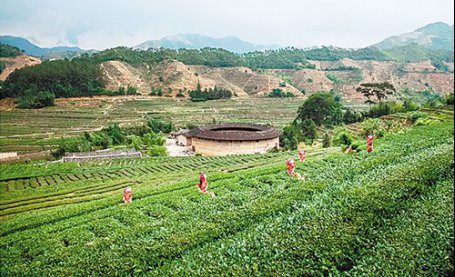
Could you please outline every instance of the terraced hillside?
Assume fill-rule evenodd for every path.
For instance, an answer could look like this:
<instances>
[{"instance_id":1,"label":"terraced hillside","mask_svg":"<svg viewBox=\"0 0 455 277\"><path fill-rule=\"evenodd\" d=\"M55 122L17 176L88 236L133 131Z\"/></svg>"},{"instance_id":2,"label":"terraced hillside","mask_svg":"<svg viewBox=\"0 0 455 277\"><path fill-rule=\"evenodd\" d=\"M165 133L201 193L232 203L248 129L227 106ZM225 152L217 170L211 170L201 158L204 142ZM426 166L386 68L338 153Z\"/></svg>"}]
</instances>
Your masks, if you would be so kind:
<instances>
[{"instance_id":1,"label":"terraced hillside","mask_svg":"<svg viewBox=\"0 0 455 277\"><path fill-rule=\"evenodd\" d=\"M202 103L194 103L186 100L180 101L175 101L171 99L158 99L150 97L93 97L95 98L58 99L56 106L40 110L26 110L0 106L0 147L3 152L17 152L22 155L55 149L60 137L79 136L85 131L89 132L99 130L111 123L118 123L123 126L139 126L151 118L172 122L179 128L195 122L202 124L217 122L242 122L249 123L270 124L278 128L287 124L295 118L295 114L302 101L301 99L289 99L279 100L267 98L255 99L241 99L213 101Z\"/></svg>"},{"instance_id":2,"label":"terraced hillside","mask_svg":"<svg viewBox=\"0 0 455 277\"><path fill-rule=\"evenodd\" d=\"M399 91L406 88L415 91L433 90L442 94L448 94L454 90L453 63L447 63L450 72L441 71L428 61L402 63L390 61L357 61L349 59L345 59L338 61L309 61L316 68L295 70L285 69L255 70L245 67L235 67L221 68L202 66L188 66L178 61L168 61L154 66L144 65L132 66L124 62L115 61L103 63L101 67L106 78L108 89L115 89L122 86L134 85L141 94L149 94L152 88L161 88L167 96L173 97L180 91L194 90L199 82L205 88L217 87L230 90L238 97L249 97L266 96L274 89L278 88L291 92L298 97L305 97L303 93L310 94L317 92L334 90L342 95L345 101L352 102L363 102L361 95L356 92L356 88L362 83L375 82L389 82L395 85Z\"/></svg>"},{"instance_id":3,"label":"terraced hillside","mask_svg":"<svg viewBox=\"0 0 455 277\"><path fill-rule=\"evenodd\" d=\"M441 275L453 273L454 204L453 177L454 126L453 121L417 127L409 132L378 140L375 153L343 154L336 149L310 153L307 163L298 165L298 171L304 173L305 181L291 179L286 175L284 161L291 153L262 156L239 156L219 158L195 158L101 161L79 166L75 164L41 166L21 165L2 170L2 192L0 196L0 275L170 275L282 275ZM211 189L219 196L215 199L198 193L196 187L199 170L207 170ZM133 187L133 204L121 205L121 189L127 185ZM26 188L22 184L34 179L40 185L36 188Z\"/></svg>"}]
</instances>

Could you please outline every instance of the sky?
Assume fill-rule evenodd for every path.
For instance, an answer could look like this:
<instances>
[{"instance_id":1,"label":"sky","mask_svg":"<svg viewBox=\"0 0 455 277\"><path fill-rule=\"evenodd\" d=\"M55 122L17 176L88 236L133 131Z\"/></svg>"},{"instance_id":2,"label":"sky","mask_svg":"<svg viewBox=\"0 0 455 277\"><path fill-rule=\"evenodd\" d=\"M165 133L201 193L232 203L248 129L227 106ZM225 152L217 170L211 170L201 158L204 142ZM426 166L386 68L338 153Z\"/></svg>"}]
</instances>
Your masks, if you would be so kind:
<instances>
[{"instance_id":1,"label":"sky","mask_svg":"<svg viewBox=\"0 0 455 277\"><path fill-rule=\"evenodd\" d=\"M378 42L389 36L409 32L430 23L442 21L451 25L454 23L454 0L448 0L224 0L75 0L71 1L59 0L0 0L0 35L11 35L23 37L42 47L51 47L59 45L78 46L84 49L102 49L119 46L134 46L151 39L157 39L174 34L201 34L217 37L234 36L258 44L276 44L286 46L305 47L327 45L350 48L358 48L368 46Z\"/></svg>"}]
</instances>

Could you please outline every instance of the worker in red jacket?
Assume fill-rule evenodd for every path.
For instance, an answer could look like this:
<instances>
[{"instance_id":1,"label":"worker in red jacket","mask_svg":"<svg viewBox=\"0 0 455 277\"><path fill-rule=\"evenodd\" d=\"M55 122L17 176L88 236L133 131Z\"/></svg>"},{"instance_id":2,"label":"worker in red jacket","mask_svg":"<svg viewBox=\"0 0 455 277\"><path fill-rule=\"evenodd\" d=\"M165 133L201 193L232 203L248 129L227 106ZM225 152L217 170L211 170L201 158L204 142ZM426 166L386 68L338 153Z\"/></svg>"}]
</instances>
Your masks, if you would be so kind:
<instances>
[{"instance_id":1,"label":"worker in red jacket","mask_svg":"<svg viewBox=\"0 0 455 277\"><path fill-rule=\"evenodd\" d=\"M213 198L217 198L217 196L215 192L209 192L208 189L208 185L207 176L203 173L201 172L200 174L198 188L199 188L199 192L208 194L209 195Z\"/></svg>"},{"instance_id":2,"label":"worker in red jacket","mask_svg":"<svg viewBox=\"0 0 455 277\"><path fill-rule=\"evenodd\" d=\"M367 151L368 153L372 153L374 150L374 145L373 147L374 140L374 136L370 135L368 136L367 137Z\"/></svg>"},{"instance_id":3,"label":"worker in red jacket","mask_svg":"<svg viewBox=\"0 0 455 277\"><path fill-rule=\"evenodd\" d=\"M123 198L124 203L127 204L132 203L132 188L130 187L128 187L124 189Z\"/></svg>"},{"instance_id":4,"label":"worker in red jacket","mask_svg":"<svg viewBox=\"0 0 455 277\"><path fill-rule=\"evenodd\" d=\"M306 152L305 150L301 150L300 152L299 150L299 157L301 161L301 162L305 162L306 158Z\"/></svg>"},{"instance_id":5,"label":"worker in red jacket","mask_svg":"<svg viewBox=\"0 0 455 277\"><path fill-rule=\"evenodd\" d=\"M295 174L295 169L296 163L292 158L287 161L287 172L289 176L294 176Z\"/></svg>"},{"instance_id":6,"label":"worker in red jacket","mask_svg":"<svg viewBox=\"0 0 455 277\"><path fill-rule=\"evenodd\" d=\"M208 191L208 187L207 176L203 173L201 171L200 175L198 187L200 192L207 193Z\"/></svg>"}]
</instances>

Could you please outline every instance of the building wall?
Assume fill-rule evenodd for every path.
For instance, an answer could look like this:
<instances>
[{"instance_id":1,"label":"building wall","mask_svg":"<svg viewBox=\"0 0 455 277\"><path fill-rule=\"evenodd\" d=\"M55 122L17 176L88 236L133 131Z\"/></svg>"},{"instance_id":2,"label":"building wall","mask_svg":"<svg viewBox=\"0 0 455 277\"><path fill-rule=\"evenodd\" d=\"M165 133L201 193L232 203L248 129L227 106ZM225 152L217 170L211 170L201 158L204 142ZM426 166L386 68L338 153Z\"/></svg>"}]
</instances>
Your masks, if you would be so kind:
<instances>
[{"instance_id":1,"label":"building wall","mask_svg":"<svg viewBox=\"0 0 455 277\"><path fill-rule=\"evenodd\" d=\"M179 135L175 138L177 139L177 143L180 145L185 146L191 146L188 144L188 140L187 137L186 137L183 135Z\"/></svg>"},{"instance_id":2,"label":"building wall","mask_svg":"<svg viewBox=\"0 0 455 277\"><path fill-rule=\"evenodd\" d=\"M272 139L268 140L254 141L219 141L209 140L197 138L193 138L192 144L193 146L193 150L198 154L206 156L222 156L229 155L252 154L265 154L270 150L279 147L279 138Z\"/></svg>"}]
</instances>

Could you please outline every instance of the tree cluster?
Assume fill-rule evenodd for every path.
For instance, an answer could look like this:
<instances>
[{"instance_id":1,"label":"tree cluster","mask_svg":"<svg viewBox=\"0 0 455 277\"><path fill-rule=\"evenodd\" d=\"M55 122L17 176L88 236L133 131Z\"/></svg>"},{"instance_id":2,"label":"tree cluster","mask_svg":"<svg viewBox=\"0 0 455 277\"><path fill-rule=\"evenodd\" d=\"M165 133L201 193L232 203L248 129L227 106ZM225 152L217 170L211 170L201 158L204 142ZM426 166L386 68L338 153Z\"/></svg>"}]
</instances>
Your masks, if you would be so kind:
<instances>
[{"instance_id":1,"label":"tree cluster","mask_svg":"<svg viewBox=\"0 0 455 277\"><path fill-rule=\"evenodd\" d=\"M291 98L296 96L291 92L285 92L281 89L277 88L275 89L273 89L271 93L268 94L268 97L273 98Z\"/></svg>"},{"instance_id":2,"label":"tree cluster","mask_svg":"<svg viewBox=\"0 0 455 277\"><path fill-rule=\"evenodd\" d=\"M17 56L22 55L23 53L20 49L9 45L4 44L0 44L0 57L8 57L13 58Z\"/></svg>"},{"instance_id":3,"label":"tree cluster","mask_svg":"<svg viewBox=\"0 0 455 277\"><path fill-rule=\"evenodd\" d=\"M221 89L217 87L208 89L207 88L203 90L202 89L200 84L199 83L196 89L196 90L188 92L193 102L198 102L212 100L226 99L230 99L233 95L234 94L230 91L225 89Z\"/></svg>"},{"instance_id":4,"label":"tree cluster","mask_svg":"<svg viewBox=\"0 0 455 277\"><path fill-rule=\"evenodd\" d=\"M0 90L0 98L11 97L17 97L22 92L33 88L39 91L47 91L54 94L57 97L73 97L98 95L104 93L104 84L101 72L97 64L90 60L84 59L73 59L75 60L45 61L38 65L27 67L14 71L6 80L3 84Z\"/></svg>"}]
</instances>

